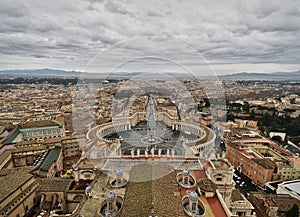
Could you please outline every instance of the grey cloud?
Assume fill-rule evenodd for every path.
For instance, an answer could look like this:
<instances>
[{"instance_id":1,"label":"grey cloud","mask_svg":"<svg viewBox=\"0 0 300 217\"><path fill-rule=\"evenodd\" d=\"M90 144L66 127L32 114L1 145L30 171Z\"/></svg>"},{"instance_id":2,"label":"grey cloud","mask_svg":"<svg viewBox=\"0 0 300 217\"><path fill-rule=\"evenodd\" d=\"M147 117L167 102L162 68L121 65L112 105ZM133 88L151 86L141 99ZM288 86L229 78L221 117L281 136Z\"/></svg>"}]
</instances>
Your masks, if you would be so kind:
<instances>
[{"instance_id":1,"label":"grey cloud","mask_svg":"<svg viewBox=\"0 0 300 217\"><path fill-rule=\"evenodd\" d=\"M49 64L65 65L72 61L78 61L78 66L84 65L96 54L105 50L120 46L120 49L115 49L113 61L122 60L122 54L129 56L146 55L148 50L157 55L163 54L175 59L182 59L185 63L193 65L201 64L183 45L197 51L207 59L216 63L232 64L247 63L271 63L275 61L282 64L290 63L299 64L300 50L299 44L300 28L299 1L293 0L287 0L283 5L281 1L262 1L258 0L243 2L233 0L229 1L199 1L195 0L187 1L160 0L150 1L131 0L127 1L108 1L84 0L66 1L56 0L52 2L35 0L11 2L6 0L0 0L0 53L10 63L14 55L17 62L22 59L40 64L46 63L48 58L52 60ZM141 44L126 43L127 38L157 36L176 41L172 47L166 43L161 43L144 40L137 40ZM51 65L45 65L40 67L51 67Z\"/></svg>"},{"instance_id":2,"label":"grey cloud","mask_svg":"<svg viewBox=\"0 0 300 217\"><path fill-rule=\"evenodd\" d=\"M25 5L23 1L16 0L14 3L14 5L11 1L7 0L1 0L0 14L4 15L8 17L12 17L19 18L23 17L27 15L29 15L30 11L27 8L26 3Z\"/></svg>"},{"instance_id":3,"label":"grey cloud","mask_svg":"<svg viewBox=\"0 0 300 217\"><path fill-rule=\"evenodd\" d=\"M133 15L130 11L129 11L125 9L122 5L115 1L116 2L112 1L107 1L105 4L106 9L110 12L115 13L126 15L134 16Z\"/></svg>"}]
</instances>

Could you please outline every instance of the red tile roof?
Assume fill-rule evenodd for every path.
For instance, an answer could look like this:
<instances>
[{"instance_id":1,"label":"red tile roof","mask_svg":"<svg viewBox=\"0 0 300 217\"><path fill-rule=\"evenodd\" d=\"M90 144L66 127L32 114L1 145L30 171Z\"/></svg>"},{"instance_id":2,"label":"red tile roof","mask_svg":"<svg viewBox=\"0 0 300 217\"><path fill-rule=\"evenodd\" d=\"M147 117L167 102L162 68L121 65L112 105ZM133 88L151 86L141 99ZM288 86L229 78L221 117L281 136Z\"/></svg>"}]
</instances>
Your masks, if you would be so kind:
<instances>
[{"instance_id":1,"label":"red tile roof","mask_svg":"<svg viewBox=\"0 0 300 217\"><path fill-rule=\"evenodd\" d=\"M216 196L209 198L206 198L206 200L207 200L214 215L218 217L227 217L226 213L221 204L219 200Z\"/></svg>"}]
</instances>

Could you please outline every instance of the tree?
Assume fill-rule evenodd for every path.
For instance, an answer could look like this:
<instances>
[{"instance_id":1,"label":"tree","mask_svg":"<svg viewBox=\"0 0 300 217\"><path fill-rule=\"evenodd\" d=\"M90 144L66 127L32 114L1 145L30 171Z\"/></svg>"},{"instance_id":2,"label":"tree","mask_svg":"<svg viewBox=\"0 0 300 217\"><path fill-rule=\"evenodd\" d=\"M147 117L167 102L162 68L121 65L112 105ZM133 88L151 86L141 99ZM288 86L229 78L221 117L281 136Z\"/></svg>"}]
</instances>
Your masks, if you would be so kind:
<instances>
[{"instance_id":1,"label":"tree","mask_svg":"<svg viewBox=\"0 0 300 217\"><path fill-rule=\"evenodd\" d=\"M249 110L250 106L248 102L244 101L242 108L245 112L249 112Z\"/></svg>"},{"instance_id":2,"label":"tree","mask_svg":"<svg viewBox=\"0 0 300 217\"><path fill-rule=\"evenodd\" d=\"M204 99L205 107L210 107L210 102L209 98L204 98L203 101Z\"/></svg>"}]
</instances>

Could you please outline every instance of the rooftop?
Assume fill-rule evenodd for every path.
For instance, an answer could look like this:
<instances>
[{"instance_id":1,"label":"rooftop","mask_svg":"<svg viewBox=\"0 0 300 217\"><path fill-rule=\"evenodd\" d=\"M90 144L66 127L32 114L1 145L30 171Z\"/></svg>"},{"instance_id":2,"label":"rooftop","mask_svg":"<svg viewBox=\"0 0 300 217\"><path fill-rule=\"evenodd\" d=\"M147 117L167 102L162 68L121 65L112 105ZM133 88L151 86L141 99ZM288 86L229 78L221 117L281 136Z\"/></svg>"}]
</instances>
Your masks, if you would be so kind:
<instances>
[{"instance_id":1,"label":"rooftop","mask_svg":"<svg viewBox=\"0 0 300 217\"><path fill-rule=\"evenodd\" d=\"M298 194L299 196L300 194L300 180L296 180L294 181L290 181L282 183L281 185L285 188L290 191L292 191Z\"/></svg>"},{"instance_id":2,"label":"rooftop","mask_svg":"<svg viewBox=\"0 0 300 217\"><path fill-rule=\"evenodd\" d=\"M8 175L0 177L1 188L0 193L0 201L1 201L10 196L10 194L17 190L18 189L32 178L33 178L33 175L23 172L20 172L16 173L9 173Z\"/></svg>"},{"instance_id":3,"label":"rooftop","mask_svg":"<svg viewBox=\"0 0 300 217\"><path fill-rule=\"evenodd\" d=\"M132 167L130 179L128 184L123 208L120 216L127 216L125 217L134 216L151 216L149 215L157 216L174 217L172 216L181 217L185 217L185 214L181 205L181 199L178 188L176 180L176 175L174 171L170 172L171 168L165 164L159 163L149 164L145 163ZM154 180L153 181L153 177L162 177ZM143 180L139 182L135 180ZM162 176L163 173L166 176Z\"/></svg>"},{"instance_id":4,"label":"rooftop","mask_svg":"<svg viewBox=\"0 0 300 217\"><path fill-rule=\"evenodd\" d=\"M6 176L10 174L17 173L21 173L21 172L25 173L29 173L33 171L35 167L36 166L28 166L24 167L20 167L8 169L4 169L0 170L0 176Z\"/></svg>"},{"instance_id":5,"label":"rooftop","mask_svg":"<svg viewBox=\"0 0 300 217\"><path fill-rule=\"evenodd\" d=\"M216 186L211 179L204 179L200 181L198 185L202 191L203 190L209 192L215 192L216 190Z\"/></svg>"},{"instance_id":6,"label":"rooftop","mask_svg":"<svg viewBox=\"0 0 300 217\"><path fill-rule=\"evenodd\" d=\"M250 199L252 202L257 201L256 205L258 205L260 206L262 210L266 210L266 205L265 207L264 201L265 201L270 204L269 205L278 207L278 212L282 215L280 216L285 216L286 212L290 210L294 204L297 204L299 208L299 213L300 211L300 201L287 194L263 194L259 192L251 192L250 195ZM253 198L252 196L253 194Z\"/></svg>"},{"instance_id":7,"label":"rooftop","mask_svg":"<svg viewBox=\"0 0 300 217\"><path fill-rule=\"evenodd\" d=\"M61 152L61 148L60 147L56 147L52 149L51 149L48 154L46 158L43 162L40 167L41 170L48 170L51 166L53 163L54 162L58 159Z\"/></svg>"},{"instance_id":8,"label":"rooftop","mask_svg":"<svg viewBox=\"0 0 300 217\"><path fill-rule=\"evenodd\" d=\"M293 162L296 163L300 163L300 157L289 157L288 159Z\"/></svg>"},{"instance_id":9,"label":"rooftop","mask_svg":"<svg viewBox=\"0 0 300 217\"><path fill-rule=\"evenodd\" d=\"M260 165L261 166L267 169L271 169L275 168L275 163L270 159L260 159L256 158L252 160L254 161Z\"/></svg>"},{"instance_id":10,"label":"rooftop","mask_svg":"<svg viewBox=\"0 0 300 217\"><path fill-rule=\"evenodd\" d=\"M211 162L216 169L228 169L230 168L230 164L227 162L223 160L211 160Z\"/></svg>"},{"instance_id":11,"label":"rooftop","mask_svg":"<svg viewBox=\"0 0 300 217\"><path fill-rule=\"evenodd\" d=\"M5 137L5 140L3 142L4 145L12 143L15 139L21 132L21 131L17 129L15 130L10 132L10 134Z\"/></svg>"},{"instance_id":12,"label":"rooftop","mask_svg":"<svg viewBox=\"0 0 300 217\"><path fill-rule=\"evenodd\" d=\"M0 164L2 164L11 154L11 150L9 149L4 150L1 154L0 152Z\"/></svg>"},{"instance_id":13,"label":"rooftop","mask_svg":"<svg viewBox=\"0 0 300 217\"><path fill-rule=\"evenodd\" d=\"M72 181L74 180L70 179L69 179L57 177L53 177L49 178L42 178L39 180L39 184L40 186L38 190L38 191L47 192L63 192L69 189L70 186Z\"/></svg>"},{"instance_id":14,"label":"rooftop","mask_svg":"<svg viewBox=\"0 0 300 217\"><path fill-rule=\"evenodd\" d=\"M240 201L244 200L244 199L239 190L237 189L233 189L232 192L231 199L233 202Z\"/></svg>"},{"instance_id":15,"label":"rooftop","mask_svg":"<svg viewBox=\"0 0 300 217\"><path fill-rule=\"evenodd\" d=\"M39 121L31 121L26 123L21 126L22 129L27 128L34 128L43 127L58 126L58 123L52 121L46 120L43 120Z\"/></svg>"},{"instance_id":16,"label":"rooftop","mask_svg":"<svg viewBox=\"0 0 300 217\"><path fill-rule=\"evenodd\" d=\"M54 125L56 126L44 126L38 127L26 128L18 129L22 132L34 131L41 130L52 129L56 129L60 127L58 126Z\"/></svg>"},{"instance_id":17,"label":"rooftop","mask_svg":"<svg viewBox=\"0 0 300 217\"><path fill-rule=\"evenodd\" d=\"M205 206L206 210L206 215L204 216L213 217L213 216L220 217L227 217L226 213L220 201L216 195L214 197L206 198L202 197L201 200Z\"/></svg>"}]
</instances>

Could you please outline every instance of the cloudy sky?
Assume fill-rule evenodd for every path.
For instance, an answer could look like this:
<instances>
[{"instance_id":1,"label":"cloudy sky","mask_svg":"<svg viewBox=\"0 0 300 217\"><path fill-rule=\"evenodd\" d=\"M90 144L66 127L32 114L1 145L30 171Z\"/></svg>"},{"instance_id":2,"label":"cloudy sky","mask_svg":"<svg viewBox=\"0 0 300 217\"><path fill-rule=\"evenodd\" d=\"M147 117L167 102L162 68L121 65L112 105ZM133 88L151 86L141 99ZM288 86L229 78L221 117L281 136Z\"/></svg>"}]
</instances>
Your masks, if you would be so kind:
<instances>
[{"instance_id":1,"label":"cloudy sky","mask_svg":"<svg viewBox=\"0 0 300 217\"><path fill-rule=\"evenodd\" d=\"M247 71L252 72L292 71L300 69L300 1L296 0L273 1L261 0L242 1L182 0L155 0L151 1L137 0L71 0L14 0L0 0L0 69L23 69L48 68L93 72L116 71L170 71L179 72L186 70L198 74L209 74L212 69L218 74Z\"/></svg>"}]
</instances>

